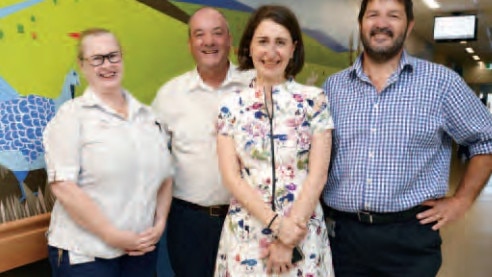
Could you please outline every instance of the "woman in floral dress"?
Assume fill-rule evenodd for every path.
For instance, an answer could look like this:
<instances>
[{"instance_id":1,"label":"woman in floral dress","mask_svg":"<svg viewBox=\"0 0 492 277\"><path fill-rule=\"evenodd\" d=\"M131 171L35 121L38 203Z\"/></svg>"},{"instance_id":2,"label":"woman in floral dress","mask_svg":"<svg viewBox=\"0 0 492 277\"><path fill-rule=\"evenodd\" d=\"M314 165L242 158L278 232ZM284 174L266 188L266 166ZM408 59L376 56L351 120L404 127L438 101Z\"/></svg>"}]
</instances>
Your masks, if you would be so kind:
<instances>
[{"instance_id":1,"label":"woman in floral dress","mask_svg":"<svg viewBox=\"0 0 492 277\"><path fill-rule=\"evenodd\" d=\"M319 198L326 180L330 157L332 121L323 91L318 88L298 84L292 78L303 68L304 50L300 27L294 14L287 8L280 6L261 6L251 17L241 40L238 54L239 68L245 70L254 68L257 73L256 78L252 80L250 88L226 98L221 104L218 125L218 148L219 162L224 184L234 194L221 236L215 273L215 277L268 276L291 276L328 277L333 275L330 247ZM300 251L293 256L295 247Z\"/></svg>"}]
</instances>

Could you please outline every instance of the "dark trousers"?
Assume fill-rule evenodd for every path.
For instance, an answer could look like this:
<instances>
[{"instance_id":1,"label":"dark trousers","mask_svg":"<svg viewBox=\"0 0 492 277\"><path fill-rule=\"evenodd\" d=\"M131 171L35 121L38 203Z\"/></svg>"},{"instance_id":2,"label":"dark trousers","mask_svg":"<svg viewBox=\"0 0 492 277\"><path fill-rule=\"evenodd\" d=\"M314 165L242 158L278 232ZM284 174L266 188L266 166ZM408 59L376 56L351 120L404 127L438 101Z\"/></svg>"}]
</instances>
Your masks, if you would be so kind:
<instances>
[{"instance_id":1,"label":"dark trousers","mask_svg":"<svg viewBox=\"0 0 492 277\"><path fill-rule=\"evenodd\" d=\"M439 232L431 229L432 224L421 225L416 218L405 222L382 224L373 224L361 223L353 219L337 218L335 221L334 232L330 232L329 237L332 251L335 276L340 277L370 276L379 277L391 276L398 277L435 277L442 263L441 252L441 240ZM330 225L330 219L328 219L328 225Z\"/></svg>"},{"instance_id":2,"label":"dark trousers","mask_svg":"<svg viewBox=\"0 0 492 277\"><path fill-rule=\"evenodd\" d=\"M213 276L220 237L225 216L211 216L203 211L193 209L173 200L167 224L167 239L170 261L176 277L204 277Z\"/></svg>"},{"instance_id":3,"label":"dark trousers","mask_svg":"<svg viewBox=\"0 0 492 277\"><path fill-rule=\"evenodd\" d=\"M156 271L157 271L156 277L171 277L175 276L170 263L167 242L167 229L162 236L159 242L158 254Z\"/></svg>"},{"instance_id":4,"label":"dark trousers","mask_svg":"<svg viewBox=\"0 0 492 277\"><path fill-rule=\"evenodd\" d=\"M112 259L104 259L96 258L95 261L80 264L70 265L68 251L64 250L59 252L58 248L49 246L49 260L52 270L52 276L55 277L136 277L154 277L157 257L157 250L154 251L141 256L130 256L126 255Z\"/></svg>"}]
</instances>

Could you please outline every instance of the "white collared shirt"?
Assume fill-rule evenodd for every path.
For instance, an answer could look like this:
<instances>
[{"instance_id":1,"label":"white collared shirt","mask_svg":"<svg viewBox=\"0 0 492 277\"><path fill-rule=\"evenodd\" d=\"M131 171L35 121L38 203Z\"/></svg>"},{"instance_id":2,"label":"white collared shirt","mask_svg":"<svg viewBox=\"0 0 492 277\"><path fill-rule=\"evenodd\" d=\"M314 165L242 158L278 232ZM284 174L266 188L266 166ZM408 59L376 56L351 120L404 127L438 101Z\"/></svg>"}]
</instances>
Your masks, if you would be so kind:
<instances>
[{"instance_id":1,"label":"white collared shirt","mask_svg":"<svg viewBox=\"0 0 492 277\"><path fill-rule=\"evenodd\" d=\"M100 209L117 229L141 232L153 225L157 192L163 181L173 173L170 154L167 148L167 135L156 122L156 118L150 108L140 103L127 92L123 92L128 102L129 114L128 119L124 119L100 100L89 87L82 96L65 103L49 123L44 132L44 141L48 178L48 182L63 181L74 181L98 205ZM57 201L53 209L48 234L48 244L71 252L91 257L112 258L125 254L122 250L113 248L107 245L99 238L82 228L73 221L61 204Z\"/></svg>"},{"instance_id":2,"label":"white collared shirt","mask_svg":"<svg viewBox=\"0 0 492 277\"><path fill-rule=\"evenodd\" d=\"M152 107L167 130L171 134L172 148L172 153L176 167L173 194L177 198L203 206L220 205L229 203L231 195L222 184L218 166L218 162L216 150L216 127L219 105L223 96L241 90L249 85L253 76L252 71L240 72L231 63L224 81L216 90L203 82L196 68L171 80L160 88L153 102Z\"/></svg>"}]
</instances>

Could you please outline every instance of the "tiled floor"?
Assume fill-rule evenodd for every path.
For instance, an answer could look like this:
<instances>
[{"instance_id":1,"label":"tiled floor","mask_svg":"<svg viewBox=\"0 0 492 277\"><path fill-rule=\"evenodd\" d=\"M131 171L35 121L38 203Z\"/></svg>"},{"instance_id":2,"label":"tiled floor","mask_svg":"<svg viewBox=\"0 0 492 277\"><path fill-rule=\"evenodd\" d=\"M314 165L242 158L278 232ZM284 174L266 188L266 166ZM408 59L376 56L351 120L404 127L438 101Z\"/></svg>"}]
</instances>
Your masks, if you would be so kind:
<instances>
[{"instance_id":1,"label":"tiled floor","mask_svg":"<svg viewBox=\"0 0 492 277\"><path fill-rule=\"evenodd\" d=\"M492 177L491 179L471 209L466 213L464 217L444 228L441 232L443 240L442 250L443 252L443 265L437 277L460 277L464 276L475 277L492 277ZM450 186L455 187L465 167L460 165L456 161L452 167Z\"/></svg>"}]
</instances>

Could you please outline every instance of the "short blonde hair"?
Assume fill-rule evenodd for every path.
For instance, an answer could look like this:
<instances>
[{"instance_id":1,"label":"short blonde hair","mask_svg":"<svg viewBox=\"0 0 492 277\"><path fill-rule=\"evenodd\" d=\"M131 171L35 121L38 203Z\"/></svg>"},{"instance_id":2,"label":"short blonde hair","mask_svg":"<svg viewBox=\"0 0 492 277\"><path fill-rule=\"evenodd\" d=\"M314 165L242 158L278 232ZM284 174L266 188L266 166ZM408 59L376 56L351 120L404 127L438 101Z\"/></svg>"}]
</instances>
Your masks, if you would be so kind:
<instances>
[{"instance_id":1,"label":"short blonde hair","mask_svg":"<svg viewBox=\"0 0 492 277\"><path fill-rule=\"evenodd\" d=\"M88 28L90 29L83 30L80 34L79 41L77 45L77 49L78 55L77 53L77 58L82 61L84 59L83 46L83 42L86 37L99 35L108 34L112 35L115 39L117 43L119 48L121 49L121 46L119 41L115 34L108 30L103 28Z\"/></svg>"}]
</instances>

